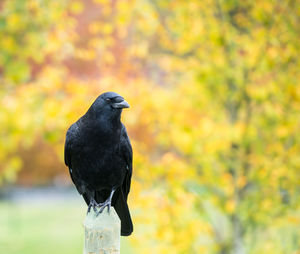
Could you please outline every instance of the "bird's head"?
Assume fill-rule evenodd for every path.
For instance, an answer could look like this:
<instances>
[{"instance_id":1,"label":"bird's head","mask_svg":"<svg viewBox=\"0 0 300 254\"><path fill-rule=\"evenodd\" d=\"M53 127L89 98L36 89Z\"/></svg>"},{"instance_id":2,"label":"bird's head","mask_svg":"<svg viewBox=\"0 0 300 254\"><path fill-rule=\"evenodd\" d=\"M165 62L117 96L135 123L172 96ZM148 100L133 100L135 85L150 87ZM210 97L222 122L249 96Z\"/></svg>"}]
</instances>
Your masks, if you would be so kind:
<instances>
[{"instance_id":1,"label":"bird's head","mask_svg":"<svg viewBox=\"0 0 300 254\"><path fill-rule=\"evenodd\" d=\"M99 116L100 114L101 116L106 115L112 117L112 118L120 116L123 108L128 108L130 107L127 101L125 101L123 97L120 95L114 92L108 92L101 94L95 101L90 108L89 111L91 111L95 114Z\"/></svg>"},{"instance_id":2,"label":"bird's head","mask_svg":"<svg viewBox=\"0 0 300 254\"><path fill-rule=\"evenodd\" d=\"M130 107L127 101L125 101L123 97L118 94L114 92L106 92L99 96L104 103L105 104L113 109L119 109L128 108Z\"/></svg>"}]
</instances>

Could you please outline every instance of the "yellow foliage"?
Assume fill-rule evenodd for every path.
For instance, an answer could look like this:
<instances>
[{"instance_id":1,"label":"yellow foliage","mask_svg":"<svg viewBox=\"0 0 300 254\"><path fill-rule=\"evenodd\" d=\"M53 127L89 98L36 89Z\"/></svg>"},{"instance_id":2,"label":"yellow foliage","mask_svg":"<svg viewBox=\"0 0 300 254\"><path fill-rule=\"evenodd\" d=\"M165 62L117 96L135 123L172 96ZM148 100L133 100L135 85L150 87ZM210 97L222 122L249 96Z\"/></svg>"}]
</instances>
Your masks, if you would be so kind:
<instances>
[{"instance_id":1,"label":"yellow foliage","mask_svg":"<svg viewBox=\"0 0 300 254\"><path fill-rule=\"evenodd\" d=\"M20 27L21 21L20 16L16 13L12 13L12 14L8 16L7 21L7 23L9 30L14 31L21 29L23 27Z\"/></svg>"},{"instance_id":2,"label":"yellow foliage","mask_svg":"<svg viewBox=\"0 0 300 254\"><path fill-rule=\"evenodd\" d=\"M72 14L78 14L82 13L82 12L84 9L84 3L83 5L82 1L72 1L70 6L70 10Z\"/></svg>"},{"instance_id":3,"label":"yellow foliage","mask_svg":"<svg viewBox=\"0 0 300 254\"><path fill-rule=\"evenodd\" d=\"M233 200L228 200L225 205L225 210L230 214L232 214L234 212L236 205L235 201Z\"/></svg>"},{"instance_id":4,"label":"yellow foliage","mask_svg":"<svg viewBox=\"0 0 300 254\"><path fill-rule=\"evenodd\" d=\"M90 33L95 34L99 33L101 30L101 26L103 25L99 22L93 22L91 23L90 23L88 28L90 32Z\"/></svg>"},{"instance_id":5,"label":"yellow foliage","mask_svg":"<svg viewBox=\"0 0 300 254\"><path fill-rule=\"evenodd\" d=\"M93 0L94 3L95 1L95 3L103 5L111 3L110 2L110 0Z\"/></svg>"}]
</instances>

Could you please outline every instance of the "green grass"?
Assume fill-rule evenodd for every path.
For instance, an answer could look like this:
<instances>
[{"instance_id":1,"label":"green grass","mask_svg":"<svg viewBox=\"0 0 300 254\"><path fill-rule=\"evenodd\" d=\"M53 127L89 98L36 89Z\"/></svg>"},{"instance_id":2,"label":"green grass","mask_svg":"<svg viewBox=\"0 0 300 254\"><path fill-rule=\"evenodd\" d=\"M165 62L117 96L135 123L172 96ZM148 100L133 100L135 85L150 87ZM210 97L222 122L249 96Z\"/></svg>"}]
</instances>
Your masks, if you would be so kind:
<instances>
[{"instance_id":1,"label":"green grass","mask_svg":"<svg viewBox=\"0 0 300 254\"><path fill-rule=\"evenodd\" d=\"M0 253L5 254L82 254L84 237L83 221L85 216L86 206L76 204L78 203L64 204L60 203L56 204L46 204L34 203L28 205L24 203L17 204L4 202L0 203ZM121 254L129 254L133 252L129 244L128 239L122 237L121 242Z\"/></svg>"}]
</instances>

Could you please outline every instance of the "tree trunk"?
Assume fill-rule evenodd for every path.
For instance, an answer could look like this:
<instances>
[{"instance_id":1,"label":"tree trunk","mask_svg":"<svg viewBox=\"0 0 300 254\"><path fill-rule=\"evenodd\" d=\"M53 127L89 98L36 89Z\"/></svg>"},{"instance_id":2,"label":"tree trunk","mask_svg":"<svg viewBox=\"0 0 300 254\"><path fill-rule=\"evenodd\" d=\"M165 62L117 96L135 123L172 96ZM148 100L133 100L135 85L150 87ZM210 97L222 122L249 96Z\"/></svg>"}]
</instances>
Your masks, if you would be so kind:
<instances>
[{"instance_id":1,"label":"tree trunk","mask_svg":"<svg viewBox=\"0 0 300 254\"><path fill-rule=\"evenodd\" d=\"M245 254L245 250L243 242L243 237L242 226L239 219L235 214L233 217L232 224L233 222L233 254Z\"/></svg>"}]
</instances>

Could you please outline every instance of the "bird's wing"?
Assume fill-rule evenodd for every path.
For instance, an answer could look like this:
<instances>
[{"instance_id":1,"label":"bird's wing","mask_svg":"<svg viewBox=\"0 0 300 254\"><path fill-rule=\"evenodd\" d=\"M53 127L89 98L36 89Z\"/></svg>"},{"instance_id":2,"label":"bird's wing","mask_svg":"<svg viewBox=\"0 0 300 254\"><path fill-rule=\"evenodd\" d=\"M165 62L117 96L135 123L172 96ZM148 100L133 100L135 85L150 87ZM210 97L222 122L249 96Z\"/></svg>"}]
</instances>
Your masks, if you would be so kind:
<instances>
[{"instance_id":1,"label":"bird's wing","mask_svg":"<svg viewBox=\"0 0 300 254\"><path fill-rule=\"evenodd\" d=\"M71 125L66 134L66 138L64 150L64 159L66 166L68 166L70 168L72 167L71 163L72 149L74 147L75 139L76 141L76 136L77 128L78 128L76 123L75 123Z\"/></svg>"},{"instance_id":2,"label":"bird's wing","mask_svg":"<svg viewBox=\"0 0 300 254\"><path fill-rule=\"evenodd\" d=\"M67 167L68 165L70 175L72 180L76 187L79 193L82 194L84 193L83 185L81 181L77 171L76 172L76 168L73 168L72 161L72 154L73 148L76 144L75 143L77 138L78 128L77 123L75 123L71 125L66 134L66 138L64 152L64 160Z\"/></svg>"},{"instance_id":3,"label":"bird's wing","mask_svg":"<svg viewBox=\"0 0 300 254\"><path fill-rule=\"evenodd\" d=\"M126 173L121 188L116 190L114 197L115 200L113 205L121 221L121 235L126 236L130 235L133 231L133 226L129 210L127 203L127 199L130 189L132 173L132 148L127 133L126 129L124 125L122 125L120 144L121 158L126 166Z\"/></svg>"},{"instance_id":4,"label":"bird's wing","mask_svg":"<svg viewBox=\"0 0 300 254\"><path fill-rule=\"evenodd\" d=\"M123 182L122 189L127 201L127 196L130 190L131 181L132 173L132 148L126 129L124 125L122 125L121 135L121 139L120 146L122 156L126 163L126 173L125 178Z\"/></svg>"}]
</instances>

